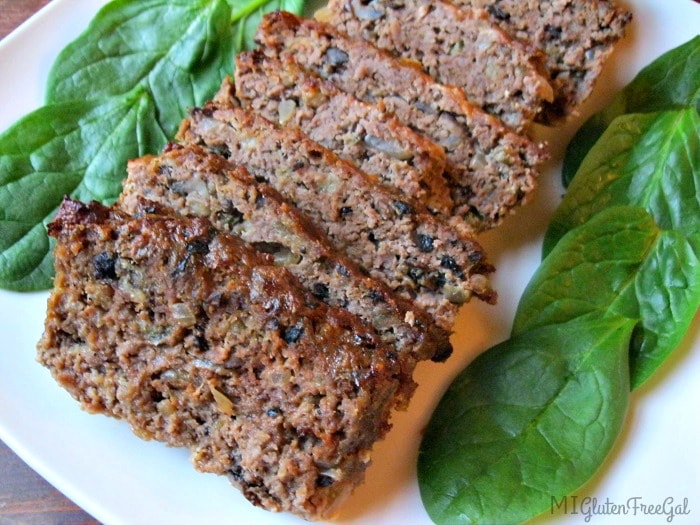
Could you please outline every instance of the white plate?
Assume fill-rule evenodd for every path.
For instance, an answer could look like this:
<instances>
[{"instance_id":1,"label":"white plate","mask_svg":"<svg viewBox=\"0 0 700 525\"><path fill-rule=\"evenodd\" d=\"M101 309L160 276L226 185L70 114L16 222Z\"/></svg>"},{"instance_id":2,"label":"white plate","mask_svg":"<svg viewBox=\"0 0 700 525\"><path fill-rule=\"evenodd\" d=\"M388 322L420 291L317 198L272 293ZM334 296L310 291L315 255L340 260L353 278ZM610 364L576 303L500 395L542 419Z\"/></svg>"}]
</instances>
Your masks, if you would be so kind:
<instances>
[{"instance_id":1,"label":"white plate","mask_svg":"<svg viewBox=\"0 0 700 525\"><path fill-rule=\"evenodd\" d=\"M125 423L84 413L35 361L34 347L41 334L46 294L16 294L0 291L0 438L43 476L98 519L107 524L305 524L291 515L276 515L252 507L224 478L197 473L191 467L186 452L134 437ZM486 235L482 240L498 270L493 281L501 295L498 307L470 303L460 315L454 340L456 353L446 365L422 364L417 371L418 391L409 410L393 417L394 429L375 447L374 462L367 474L367 480L344 506L338 522L345 524L431 524L419 498L415 472L415 461L421 430L447 384L475 355L507 337L520 294L538 264L541 236L562 192L559 173L564 146L585 117L601 107L644 66L660 54L694 37L700 27L700 6L692 0L630 0L626 2L636 17L626 41L621 45L579 118L560 130L542 130L542 136L551 142L554 159L545 169L535 200L503 227ZM538 518L537 524L579 524L587 522L585 512L594 508L584 497L597 497L599 510L612 511L604 502L625 505L631 497L644 505L662 504L670 497L677 504L688 498L689 515L675 516L672 522L680 525L700 522L700 420L697 407L700 400L700 326L697 318L684 342L648 385L634 393L626 427L613 453L595 479L577 492L578 501L570 500L568 512ZM100 0L56 0L0 44L0 131L42 103L45 77L58 51L80 33L104 1ZM636 515L593 515L589 523L667 523L667 516L644 515L639 506Z\"/></svg>"}]
</instances>

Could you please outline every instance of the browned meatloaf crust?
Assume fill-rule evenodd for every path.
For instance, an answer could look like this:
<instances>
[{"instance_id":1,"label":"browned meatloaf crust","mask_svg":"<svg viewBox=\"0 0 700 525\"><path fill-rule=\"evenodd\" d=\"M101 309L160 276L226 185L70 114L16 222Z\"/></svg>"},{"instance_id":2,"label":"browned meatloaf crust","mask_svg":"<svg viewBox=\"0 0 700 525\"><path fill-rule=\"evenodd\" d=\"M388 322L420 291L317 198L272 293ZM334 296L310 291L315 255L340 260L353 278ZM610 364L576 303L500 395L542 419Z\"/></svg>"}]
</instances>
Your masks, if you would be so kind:
<instances>
[{"instance_id":1,"label":"browned meatloaf crust","mask_svg":"<svg viewBox=\"0 0 700 525\"><path fill-rule=\"evenodd\" d=\"M149 156L131 161L118 206L133 215L144 211L143 198L147 201L146 206L155 203L180 215L208 218L217 229L235 234L261 251L273 255L276 264L287 268L316 298L333 306L342 307L361 318L375 329L383 341L398 353L404 379L401 389L407 402L414 388L412 373L417 361L427 359L444 359L451 353L448 333L436 327L428 314L394 293L382 282L364 275L355 263L333 249L328 240L273 188L252 178L243 167L235 167L221 157L196 146L173 146L159 156Z\"/></svg>"},{"instance_id":2,"label":"browned meatloaf crust","mask_svg":"<svg viewBox=\"0 0 700 525\"><path fill-rule=\"evenodd\" d=\"M624 36L625 28L632 18L631 13L606 0L555 0L551 1L533 0L451 0L455 5L462 6L485 8L495 22L517 38L531 42L544 53L546 60L545 64L555 91L555 101L551 104L547 104L540 120L551 124L570 114L589 96L606 60L619 40Z\"/></svg>"},{"instance_id":3,"label":"browned meatloaf crust","mask_svg":"<svg viewBox=\"0 0 700 525\"><path fill-rule=\"evenodd\" d=\"M270 184L287 199L292 202L329 237L335 248L344 251L374 277L385 281L393 290L410 299L432 314L438 326L451 332L458 307L475 295L490 302L494 295L485 274L492 271L479 244L465 233L461 234L433 216L425 208L356 168L306 136L296 127L278 127L258 115L240 108L211 103L203 108L195 108L181 126L179 138L186 143L202 145L247 168L251 175Z\"/></svg>"},{"instance_id":4,"label":"browned meatloaf crust","mask_svg":"<svg viewBox=\"0 0 700 525\"><path fill-rule=\"evenodd\" d=\"M260 50L240 54L236 57L235 89L224 86L218 96L227 99L236 98L243 107L254 110L269 120L288 125L296 125L314 140L343 158L354 162L366 173L376 176L439 212L450 213L453 202L443 175L446 161L444 149L401 123L396 117L341 91L331 83L303 69L290 58L280 60L265 56Z\"/></svg>"},{"instance_id":5,"label":"browned meatloaf crust","mask_svg":"<svg viewBox=\"0 0 700 525\"><path fill-rule=\"evenodd\" d=\"M350 35L364 38L381 48L386 49L399 56L414 59L434 78L441 83L459 86L470 100L518 131L525 129L543 109L545 103L553 101L553 91L537 54L532 47L512 38L490 19L486 11L478 9L460 9L451 3L440 0L329 0L327 7L316 15Z\"/></svg>"},{"instance_id":6,"label":"browned meatloaf crust","mask_svg":"<svg viewBox=\"0 0 700 525\"><path fill-rule=\"evenodd\" d=\"M148 216L135 220L101 206L66 201L49 231L57 240L55 288L50 296L44 334L38 346L39 359L86 410L125 419L139 436L189 448L197 469L229 476L251 502L270 510L293 512L311 520L323 517L360 481L369 462L372 444L385 434L400 371L392 353L370 329L346 311L330 307L304 291L290 273L234 236L215 231L207 220Z\"/></svg>"},{"instance_id":7,"label":"browned meatloaf crust","mask_svg":"<svg viewBox=\"0 0 700 525\"><path fill-rule=\"evenodd\" d=\"M404 123L425 134L444 148L448 159L446 173L455 205L454 214L466 220L475 230L485 230L496 226L522 202L535 186L538 167L547 155L545 148L510 130L499 121L468 102L459 90L439 84L412 64L397 59L362 39L350 38L327 25L313 20L305 20L288 13L278 12L264 16L256 37L264 52L272 56L291 56L304 67L331 81L341 89L364 101L378 103L395 114Z\"/></svg>"}]
</instances>

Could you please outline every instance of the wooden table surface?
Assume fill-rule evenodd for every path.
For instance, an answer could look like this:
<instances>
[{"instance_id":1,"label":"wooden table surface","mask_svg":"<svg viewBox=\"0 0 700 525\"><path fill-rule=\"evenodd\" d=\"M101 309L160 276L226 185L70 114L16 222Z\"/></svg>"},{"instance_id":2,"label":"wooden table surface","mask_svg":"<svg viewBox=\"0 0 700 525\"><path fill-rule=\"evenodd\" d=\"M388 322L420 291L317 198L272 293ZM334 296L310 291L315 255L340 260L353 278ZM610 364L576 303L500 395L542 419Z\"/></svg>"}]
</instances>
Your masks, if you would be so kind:
<instances>
[{"instance_id":1,"label":"wooden table surface","mask_svg":"<svg viewBox=\"0 0 700 525\"><path fill-rule=\"evenodd\" d=\"M97 521L74 504L32 470L4 444L0 440L0 525L99 525ZM51 0L0 0L0 39L3 38L30 16L47 4Z\"/></svg>"}]
</instances>

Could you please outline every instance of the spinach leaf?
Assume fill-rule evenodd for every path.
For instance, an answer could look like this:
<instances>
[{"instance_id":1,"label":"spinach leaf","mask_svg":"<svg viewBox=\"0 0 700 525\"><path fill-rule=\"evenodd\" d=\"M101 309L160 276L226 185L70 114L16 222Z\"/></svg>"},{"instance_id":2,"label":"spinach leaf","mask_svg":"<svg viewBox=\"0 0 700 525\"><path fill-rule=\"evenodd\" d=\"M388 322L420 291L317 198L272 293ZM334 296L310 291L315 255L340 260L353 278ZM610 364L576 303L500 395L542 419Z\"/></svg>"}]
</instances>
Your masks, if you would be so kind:
<instances>
[{"instance_id":1,"label":"spinach leaf","mask_svg":"<svg viewBox=\"0 0 700 525\"><path fill-rule=\"evenodd\" d=\"M677 345L689 327L700 304L700 262L696 251L700 237L698 232L689 239L682 231L661 229L646 211L637 207L618 206L606 209L564 236L539 267L523 294L515 317L513 333L520 333L538 327L561 323L589 315L620 315L641 320L639 336L631 350L630 367L632 388L640 386Z\"/></svg>"},{"instance_id":2,"label":"spinach leaf","mask_svg":"<svg viewBox=\"0 0 700 525\"><path fill-rule=\"evenodd\" d=\"M627 409L629 396L628 347L635 321L621 317L600 318L590 317L559 325L553 325L519 334L482 354L454 381L439 404L428 426L419 451L418 477L423 503L436 524L493 524L519 523L549 509L553 498L560 499L586 482L606 457L620 431Z\"/></svg>"},{"instance_id":3,"label":"spinach leaf","mask_svg":"<svg viewBox=\"0 0 700 525\"><path fill-rule=\"evenodd\" d=\"M155 108L145 90L136 89L124 96L88 101L69 102L46 106L26 116L0 136L0 286L9 290L25 291L45 289L52 285L53 267L50 243L44 228L66 194L84 201L96 200L106 202L114 200L120 192L127 160L158 149L166 140L155 118Z\"/></svg>"},{"instance_id":4,"label":"spinach leaf","mask_svg":"<svg viewBox=\"0 0 700 525\"><path fill-rule=\"evenodd\" d=\"M569 185L588 152L598 140L615 118L626 113L645 113L694 107L700 113L700 35L690 41L666 53L643 69L627 87L619 93L608 107L588 120L579 130L568 146L564 161L562 176L565 186Z\"/></svg>"},{"instance_id":5,"label":"spinach leaf","mask_svg":"<svg viewBox=\"0 0 700 525\"><path fill-rule=\"evenodd\" d=\"M694 107L680 110L657 113L625 115L616 119L586 157L553 218L544 240L543 253L547 254L567 231L583 223L596 213L609 206L631 204L647 209L662 229L675 229L689 234L700 231L700 131L700 117Z\"/></svg>"},{"instance_id":6,"label":"spinach leaf","mask_svg":"<svg viewBox=\"0 0 700 525\"><path fill-rule=\"evenodd\" d=\"M50 73L47 91L47 102L52 103L126 94L138 86L145 88L154 101L157 119L166 136L173 137L188 108L202 104L216 92L224 76L232 71L234 50L230 23L231 9L225 0L117 0L106 5L92 21L86 31L60 53Z\"/></svg>"},{"instance_id":7,"label":"spinach leaf","mask_svg":"<svg viewBox=\"0 0 700 525\"><path fill-rule=\"evenodd\" d=\"M246 1L230 0L232 10L232 21L234 25L234 37L235 43L238 49L253 49L256 45L254 39L255 33L263 15L267 12L275 10L280 10L292 12L298 14L302 12L305 4L305 0L250 0Z\"/></svg>"}]
</instances>

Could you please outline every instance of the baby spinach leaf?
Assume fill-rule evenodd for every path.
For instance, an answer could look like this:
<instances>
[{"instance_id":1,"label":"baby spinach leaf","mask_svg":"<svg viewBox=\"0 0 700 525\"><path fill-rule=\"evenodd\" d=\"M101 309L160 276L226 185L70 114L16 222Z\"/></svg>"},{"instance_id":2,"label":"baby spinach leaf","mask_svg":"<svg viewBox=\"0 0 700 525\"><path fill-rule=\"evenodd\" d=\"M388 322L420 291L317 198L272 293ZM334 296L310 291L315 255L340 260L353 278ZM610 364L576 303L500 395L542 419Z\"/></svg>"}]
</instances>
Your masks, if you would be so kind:
<instances>
[{"instance_id":1,"label":"baby spinach leaf","mask_svg":"<svg viewBox=\"0 0 700 525\"><path fill-rule=\"evenodd\" d=\"M280 10L292 12L298 15L303 11L305 0L250 0L244 1L234 0L230 0L232 11L232 20L234 27L234 40L235 44L238 49L252 49L256 46L254 38L255 33L263 15L267 12L275 10Z\"/></svg>"},{"instance_id":2,"label":"baby spinach leaf","mask_svg":"<svg viewBox=\"0 0 700 525\"><path fill-rule=\"evenodd\" d=\"M544 240L543 251L545 256L566 232L583 223L596 213L609 206L631 204L647 209L662 229L675 229L688 233L700 231L700 131L700 117L694 107L681 110L657 113L625 115L616 119L586 157L553 218Z\"/></svg>"},{"instance_id":3,"label":"baby spinach leaf","mask_svg":"<svg viewBox=\"0 0 700 525\"><path fill-rule=\"evenodd\" d=\"M188 108L202 104L216 92L224 76L231 72L234 52L230 20L231 14L229 4L224 0L117 0L106 5L93 19L86 31L60 53L50 73L46 100L51 103L119 95L127 93L138 86L148 90L155 104L157 121L168 137L173 136Z\"/></svg>"},{"instance_id":4,"label":"baby spinach leaf","mask_svg":"<svg viewBox=\"0 0 700 525\"><path fill-rule=\"evenodd\" d=\"M551 325L518 335L482 354L457 377L440 402L428 426L419 451L418 477L423 503L436 524L499 524L520 523L550 508L553 498L560 499L585 483L606 457L620 431L627 409L629 396L628 347L635 321L621 317L598 318L590 317L559 325Z\"/></svg>"},{"instance_id":5,"label":"baby spinach leaf","mask_svg":"<svg viewBox=\"0 0 700 525\"><path fill-rule=\"evenodd\" d=\"M635 281L635 288L643 330L640 344L631 347L631 385L633 389L643 384L679 344L689 328L700 306L700 262L699 258L700 234L693 235L689 239L675 231L664 231L655 248L648 256Z\"/></svg>"},{"instance_id":6,"label":"baby spinach leaf","mask_svg":"<svg viewBox=\"0 0 700 525\"><path fill-rule=\"evenodd\" d=\"M50 243L44 228L65 195L85 201L96 200L109 203L119 195L127 160L161 148L166 139L155 118L155 108L148 94L143 89L137 89L124 96L95 100L69 102L46 106L24 117L0 136L0 287L20 291L45 289L51 287L53 272Z\"/></svg>"},{"instance_id":7,"label":"baby spinach leaf","mask_svg":"<svg viewBox=\"0 0 700 525\"><path fill-rule=\"evenodd\" d=\"M641 385L676 346L689 327L700 304L700 263L694 244L682 231L660 229L652 217L643 208L618 206L605 209L581 226L570 231L544 260L527 286L519 304L514 323L513 333L520 333L535 328L564 322L589 315L620 315L641 320L640 333L630 359L632 388Z\"/></svg>"},{"instance_id":8,"label":"baby spinach leaf","mask_svg":"<svg viewBox=\"0 0 700 525\"><path fill-rule=\"evenodd\" d=\"M621 91L607 108L590 118L578 131L567 149L564 161L562 177L566 186L570 183L587 154L614 119L626 113L645 113L694 107L700 113L700 35L688 42L666 53L643 69L628 86Z\"/></svg>"}]
</instances>

